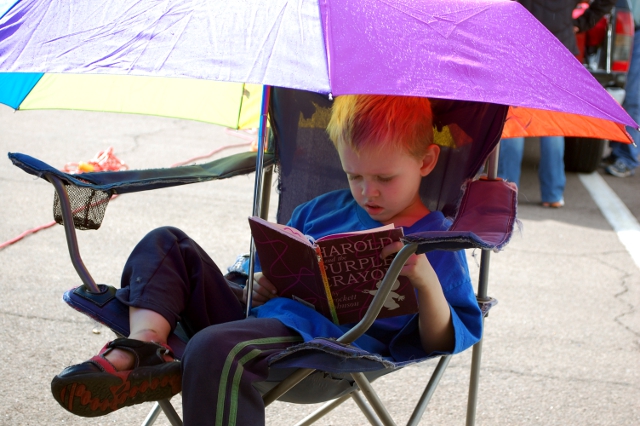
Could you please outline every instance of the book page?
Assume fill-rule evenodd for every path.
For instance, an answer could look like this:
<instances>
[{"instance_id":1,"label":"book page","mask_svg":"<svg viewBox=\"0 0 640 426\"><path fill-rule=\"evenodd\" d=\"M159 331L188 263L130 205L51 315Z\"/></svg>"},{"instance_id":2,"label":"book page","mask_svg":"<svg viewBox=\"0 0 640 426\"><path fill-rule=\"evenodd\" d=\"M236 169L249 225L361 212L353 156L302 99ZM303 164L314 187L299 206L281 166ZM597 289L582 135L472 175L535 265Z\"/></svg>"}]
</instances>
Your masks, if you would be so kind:
<instances>
[{"instance_id":1,"label":"book page","mask_svg":"<svg viewBox=\"0 0 640 426\"><path fill-rule=\"evenodd\" d=\"M263 225L287 235L300 241L312 247L314 246L307 236L297 229L289 226L267 221L257 216L253 216L249 219L262 224Z\"/></svg>"},{"instance_id":2,"label":"book page","mask_svg":"<svg viewBox=\"0 0 640 426\"><path fill-rule=\"evenodd\" d=\"M363 234L367 234L374 233L380 231L390 230L395 229L394 224L390 224L379 227L365 230L333 234L322 237L317 239L316 241L324 241L337 238L352 236Z\"/></svg>"},{"instance_id":3,"label":"book page","mask_svg":"<svg viewBox=\"0 0 640 426\"><path fill-rule=\"evenodd\" d=\"M331 293L327 291L319 265L319 256L316 247L312 246L308 240L293 228L278 226L258 218L250 217L249 222L257 253L259 257L263 273L278 290L278 296L287 297L309 306L329 318L333 318L328 299Z\"/></svg>"}]
</instances>

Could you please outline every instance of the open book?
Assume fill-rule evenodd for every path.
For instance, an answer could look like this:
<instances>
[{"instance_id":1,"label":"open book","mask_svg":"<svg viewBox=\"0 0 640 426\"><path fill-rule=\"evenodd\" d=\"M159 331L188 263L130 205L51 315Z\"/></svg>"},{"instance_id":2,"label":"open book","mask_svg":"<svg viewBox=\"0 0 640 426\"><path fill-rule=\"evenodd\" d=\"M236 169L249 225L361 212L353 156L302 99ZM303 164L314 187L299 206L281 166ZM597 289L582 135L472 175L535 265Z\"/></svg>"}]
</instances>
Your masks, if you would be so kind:
<instances>
[{"instance_id":1,"label":"open book","mask_svg":"<svg viewBox=\"0 0 640 426\"><path fill-rule=\"evenodd\" d=\"M391 225L364 231L329 235L314 241L294 228L266 221L258 217L250 217L249 222L263 273L277 288L279 296L291 298L302 303L324 315L337 324L353 323L360 320L371 303L394 256L383 259L379 258L382 247L403 237L402 228L395 228ZM415 313L418 309L415 291L406 277L399 277L383 306L378 318Z\"/></svg>"}]
</instances>

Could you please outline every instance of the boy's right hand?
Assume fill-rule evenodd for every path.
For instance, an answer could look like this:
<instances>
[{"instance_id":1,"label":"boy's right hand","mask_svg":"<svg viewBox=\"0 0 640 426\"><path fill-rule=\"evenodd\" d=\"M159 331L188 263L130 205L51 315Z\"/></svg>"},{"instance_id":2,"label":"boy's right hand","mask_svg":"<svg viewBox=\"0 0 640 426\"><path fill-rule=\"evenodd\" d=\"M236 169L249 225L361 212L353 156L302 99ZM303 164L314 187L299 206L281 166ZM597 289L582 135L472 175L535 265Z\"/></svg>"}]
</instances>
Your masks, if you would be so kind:
<instances>
[{"instance_id":1,"label":"boy's right hand","mask_svg":"<svg viewBox=\"0 0 640 426\"><path fill-rule=\"evenodd\" d=\"M278 296L276 287L261 273L255 273L254 276L253 288L252 297L252 307L254 307L262 305L271 299ZM245 303L247 302L247 287L245 287L244 296L243 298Z\"/></svg>"}]
</instances>

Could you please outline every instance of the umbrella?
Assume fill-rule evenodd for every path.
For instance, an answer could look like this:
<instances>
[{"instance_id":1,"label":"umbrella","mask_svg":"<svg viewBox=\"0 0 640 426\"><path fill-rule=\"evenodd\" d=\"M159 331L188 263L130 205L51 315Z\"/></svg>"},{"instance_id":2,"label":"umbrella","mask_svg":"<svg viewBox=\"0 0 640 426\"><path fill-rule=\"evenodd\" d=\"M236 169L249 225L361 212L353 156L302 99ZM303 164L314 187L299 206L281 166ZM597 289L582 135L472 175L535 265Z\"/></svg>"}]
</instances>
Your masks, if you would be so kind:
<instances>
[{"instance_id":1,"label":"umbrella","mask_svg":"<svg viewBox=\"0 0 640 426\"><path fill-rule=\"evenodd\" d=\"M498 103L512 106L505 128L505 136L556 134L630 141L623 126L638 126L561 43L518 3L505 0L302 0L295 2L280 0L246 0L233 3L209 0L109 0L97 3L86 0L20 0L0 20L0 73L5 73L0 84L16 86L15 79L68 75L70 88L81 75L94 77L95 86L101 84L98 76L163 78L169 80L221 81L296 88L334 96L353 93L408 95Z\"/></svg>"},{"instance_id":2,"label":"umbrella","mask_svg":"<svg viewBox=\"0 0 640 426\"><path fill-rule=\"evenodd\" d=\"M216 124L235 129L257 128L261 100L262 88L256 85L188 79L162 78L152 78L137 76L114 75L21 73L0 73L0 102L17 110L54 109L68 109L153 115L194 120ZM17 0L0 0L0 16L4 15ZM210 102L214 98L218 102Z\"/></svg>"},{"instance_id":3,"label":"umbrella","mask_svg":"<svg viewBox=\"0 0 640 426\"><path fill-rule=\"evenodd\" d=\"M46 109L68 109L153 115L194 120L221 125L229 128L240 129L256 128L261 102L262 88L258 85L177 78L160 78L137 76L77 74L11 73L0 73L0 102L15 109L23 110ZM218 102L210 102L214 98Z\"/></svg>"}]
</instances>

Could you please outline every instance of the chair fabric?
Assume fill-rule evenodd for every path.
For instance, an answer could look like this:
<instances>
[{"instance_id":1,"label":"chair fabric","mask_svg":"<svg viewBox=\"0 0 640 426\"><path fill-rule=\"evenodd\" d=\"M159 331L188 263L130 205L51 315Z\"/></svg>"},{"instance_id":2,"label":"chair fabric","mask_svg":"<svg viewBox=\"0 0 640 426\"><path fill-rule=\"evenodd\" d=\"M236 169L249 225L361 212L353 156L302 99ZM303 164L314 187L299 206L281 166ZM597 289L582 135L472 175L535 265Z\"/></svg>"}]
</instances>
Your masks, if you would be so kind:
<instances>
[{"instance_id":1,"label":"chair fabric","mask_svg":"<svg viewBox=\"0 0 640 426\"><path fill-rule=\"evenodd\" d=\"M419 243L417 253L423 253L433 250L456 250L474 248L489 249L497 252L508 243L515 224L517 205L517 188L514 184L499 180L481 180L469 182L463 196L456 218L448 231L415 233L403 238L404 243Z\"/></svg>"},{"instance_id":2,"label":"chair fabric","mask_svg":"<svg viewBox=\"0 0 640 426\"><path fill-rule=\"evenodd\" d=\"M279 223L287 223L295 207L324 193L337 189L347 188L348 184L337 154L325 130L329 121L332 102L325 96L315 93L274 87L270 112L271 126L278 144L276 148L279 167L279 199L277 219ZM487 158L499 141L508 106L473 102L432 99L434 131L434 141L442 148L437 166L423 181L421 188L421 197L429 209L442 211L448 217L454 216L458 207L464 183L479 175Z\"/></svg>"}]
</instances>

